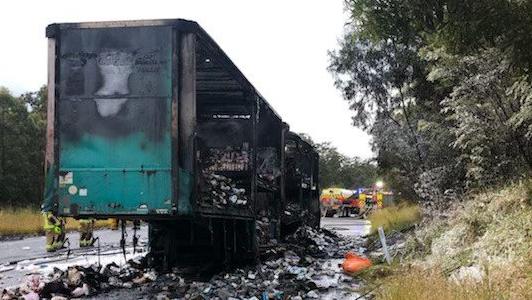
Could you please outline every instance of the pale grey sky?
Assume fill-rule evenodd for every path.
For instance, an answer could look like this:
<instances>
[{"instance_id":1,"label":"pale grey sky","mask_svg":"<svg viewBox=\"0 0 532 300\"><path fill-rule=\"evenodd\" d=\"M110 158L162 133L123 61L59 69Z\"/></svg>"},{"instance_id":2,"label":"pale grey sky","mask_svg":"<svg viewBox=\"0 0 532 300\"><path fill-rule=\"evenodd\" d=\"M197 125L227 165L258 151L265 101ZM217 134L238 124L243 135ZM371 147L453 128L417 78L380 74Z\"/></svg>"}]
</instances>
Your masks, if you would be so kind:
<instances>
[{"instance_id":1,"label":"pale grey sky","mask_svg":"<svg viewBox=\"0 0 532 300\"><path fill-rule=\"evenodd\" d=\"M337 47L337 40L342 34L346 19L343 10L343 0L274 0L266 1L252 0L230 1L205 0L183 1L136 0L122 1L102 0L78 1L70 0L40 1L17 0L3 2L0 17L0 34L2 41L0 48L0 85L5 86L15 93L36 90L46 82L46 41L44 32L46 25L56 22L72 22L137 19L182 18L197 21L218 43L252 83L291 127L292 131L308 133L316 142L330 141L344 154L366 158L373 157L369 144L369 136L359 129L352 126L347 102L343 100L340 93L333 85L333 79L326 69L328 62L327 50Z\"/></svg>"}]
</instances>

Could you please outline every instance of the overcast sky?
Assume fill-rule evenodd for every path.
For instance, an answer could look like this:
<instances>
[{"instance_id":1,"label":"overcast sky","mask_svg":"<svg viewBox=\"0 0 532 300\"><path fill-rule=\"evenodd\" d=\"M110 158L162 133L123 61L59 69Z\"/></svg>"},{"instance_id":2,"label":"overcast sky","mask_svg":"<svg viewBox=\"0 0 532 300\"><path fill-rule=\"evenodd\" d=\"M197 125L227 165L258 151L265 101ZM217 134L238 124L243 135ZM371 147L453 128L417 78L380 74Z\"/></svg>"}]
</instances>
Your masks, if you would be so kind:
<instances>
[{"instance_id":1,"label":"overcast sky","mask_svg":"<svg viewBox=\"0 0 532 300\"><path fill-rule=\"evenodd\" d=\"M343 10L343 0L324 0L256 1L252 0L232 1L160 1L156 0L132 1L93 0L87 1L62 0L58 1L36 1L18 0L3 2L0 20L0 34L2 41L0 48L0 85L8 87L13 93L36 90L46 82L46 51L45 26L51 23L114 20L172 18L182 18L197 21L217 42L252 83L290 126L292 131L308 133L316 142L330 141L344 154L366 158L373 157L369 144L369 136L351 125L350 112L347 104L333 85L332 77L326 70L328 63L327 50L336 48L346 19Z\"/></svg>"}]
</instances>

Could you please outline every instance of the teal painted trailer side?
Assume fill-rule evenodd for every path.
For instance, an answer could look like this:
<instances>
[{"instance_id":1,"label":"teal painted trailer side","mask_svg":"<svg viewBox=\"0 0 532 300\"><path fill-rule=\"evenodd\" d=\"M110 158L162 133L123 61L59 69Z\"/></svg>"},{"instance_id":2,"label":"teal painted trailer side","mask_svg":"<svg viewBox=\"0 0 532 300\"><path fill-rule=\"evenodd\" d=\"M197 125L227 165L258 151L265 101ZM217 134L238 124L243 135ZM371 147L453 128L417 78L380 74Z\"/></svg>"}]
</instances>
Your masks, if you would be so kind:
<instances>
[{"instance_id":1,"label":"teal painted trailer side","mask_svg":"<svg viewBox=\"0 0 532 300\"><path fill-rule=\"evenodd\" d=\"M93 28L63 28L58 35L56 52L57 62L56 84L58 88L56 103L56 119L58 178L56 183L58 213L67 216L98 216L164 214L176 213L173 200L171 119L173 88L173 75L177 70L173 63L173 54L176 46L173 37L174 32L171 26L146 26L141 27Z\"/></svg>"}]
</instances>

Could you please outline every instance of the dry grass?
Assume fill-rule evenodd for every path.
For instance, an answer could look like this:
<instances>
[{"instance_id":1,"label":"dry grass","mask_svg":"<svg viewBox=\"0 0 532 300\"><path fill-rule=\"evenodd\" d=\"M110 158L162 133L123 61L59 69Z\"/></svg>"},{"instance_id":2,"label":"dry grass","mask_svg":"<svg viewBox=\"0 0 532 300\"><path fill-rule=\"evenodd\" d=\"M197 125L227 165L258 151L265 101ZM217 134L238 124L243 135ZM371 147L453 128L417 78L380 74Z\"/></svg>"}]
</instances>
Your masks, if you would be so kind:
<instances>
[{"instance_id":1,"label":"dry grass","mask_svg":"<svg viewBox=\"0 0 532 300\"><path fill-rule=\"evenodd\" d=\"M421 214L420 210L417 206L413 205L399 205L401 206L396 206L379 209L370 214L368 218L371 222L371 232L373 233L377 231L378 227L383 226L384 230L388 232L394 230L400 230L418 222L421 220Z\"/></svg>"},{"instance_id":2,"label":"dry grass","mask_svg":"<svg viewBox=\"0 0 532 300\"><path fill-rule=\"evenodd\" d=\"M513 267L512 270L507 269L503 270L492 271L480 282L469 280L458 282L451 280L440 271L433 270L429 272L414 268L405 268L397 270L394 275L380 279L381 286L375 291L376 299L383 300L423 300L427 299L440 300L469 299L473 300L494 299L532 299L532 280L530 275L530 271L522 268Z\"/></svg>"},{"instance_id":3,"label":"dry grass","mask_svg":"<svg viewBox=\"0 0 532 300\"><path fill-rule=\"evenodd\" d=\"M530 230L532 226L532 180L526 180L500 188L495 188L467 196L465 200L457 203L447 219L429 221L407 240L407 245L412 244L405 250L411 254L409 265L418 267L403 267L394 268L383 276L374 278L381 286L375 293L377 299L434 299L438 300L457 299L532 299L532 241ZM476 268L482 271L479 282L462 279L458 281L454 280L460 271L469 268Z\"/></svg>"},{"instance_id":4,"label":"dry grass","mask_svg":"<svg viewBox=\"0 0 532 300\"><path fill-rule=\"evenodd\" d=\"M5 210L0 210L0 235L5 236L16 235L39 234L43 234L43 219L41 214L36 211L28 209L20 209L16 210L9 209Z\"/></svg>"},{"instance_id":5,"label":"dry grass","mask_svg":"<svg viewBox=\"0 0 532 300\"><path fill-rule=\"evenodd\" d=\"M463 203L457 203L455 209L445 221L431 222L419 230L415 234L406 244L411 244L412 250L422 254L423 260L432 265L439 266L445 269L451 269L458 266L473 265L479 265L486 261L496 264L508 264L521 263L532 258L532 240L530 230L532 226L532 211L531 198L528 189L532 182L531 180L517 183L501 188L497 188L470 196Z\"/></svg>"},{"instance_id":6,"label":"dry grass","mask_svg":"<svg viewBox=\"0 0 532 300\"><path fill-rule=\"evenodd\" d=\"M0 236L34 235L40 235L44 234L43 225L43 216L39 211L32 209L0 209ZM79 221L72 218L67 218L66 227L67 231L79 230ZM98 220L96 223L96 228L106 228L110 226L108 220Z\"/></svg>"}]
</instances>

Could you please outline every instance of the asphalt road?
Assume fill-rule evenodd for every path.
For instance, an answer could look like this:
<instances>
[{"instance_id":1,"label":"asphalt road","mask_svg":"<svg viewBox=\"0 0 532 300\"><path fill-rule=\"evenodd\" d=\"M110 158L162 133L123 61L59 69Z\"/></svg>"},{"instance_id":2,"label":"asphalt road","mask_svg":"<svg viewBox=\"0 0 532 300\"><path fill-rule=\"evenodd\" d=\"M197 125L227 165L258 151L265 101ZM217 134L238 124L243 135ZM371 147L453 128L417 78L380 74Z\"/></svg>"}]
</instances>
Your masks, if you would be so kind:
<instances>
[{"instance_id":1,"label":"asphalt road","mask_svg":"<svg viewBox=\"0 0 532 300\"><path fill-rule=\"evenodd\" d=\"M335 218L325 217L321 219L321 227L335 232L342 235L349 236L363 236L369 234L370 227L371 225L369 221L362 219L357 219L349 217Z\"/></svg>"},{"instance_id":2,"label":"asphalt road","mask_svg":"<svg viewBox=\"0 0 532 300\"><path fill-rule=\"evenodd\" d=\"M119 247L119 242L121 238L121 230L99 230L94 233L100 240L100 257L98 254L96 247L79 249L79 232L71 232L67 234L72 249L68 258L66 249L51 253L45 252L45 237L30 237L19 240L5 241L0 241L0 290L5 287L10 287L20 284L25 275L36 273L47 274L55 267L64 269L70 265L79 265L97 263L99 258L102 264L106 264L114 261L119 264L124 261L123 254ZM127 238L127 255L128 259L134 256L141 255L145 250L144 244L147 245L148 230L148 226L141 226L141 229L136 233L140 237L138 251L142 251L133 255L132 242L133 231L131 227L126 228Z\"/></svg>"},{"instance_id":3,"label":"asphalt road","mask_svg":"<svg viewBox=\"0 0 532 300\"><path fill-rule=\"evenodd\" d=\"M25 260L40 257L48 256L51 254L45 251L45 236L41 236L37 237L30 237L19 240L7 241L0 241L0 265L4 265L14 261ZM95 234L100 240L100 244L102 247L119 245L121 234L121 230L98 230ZM79 248L79 232L71 232L67 234L67 236L72 248ZM142 238L147 239L147 226L143 226L137 234ZM130 227L127 228L128 240L132 240L132 230Z\"/></svg>"},{"instance_id":4,"label":"asphalt road","mask_svg":"<svg viewBox=\"0 0 532 300\"><path fill-rule=\"evenodd\" d=\"M30 237L19 240L5 241L0 241L0 265L4 265L14 261L18 261L51 255L44 250L45 240L44 236L38 237ZM352 235L361 236L367 234L369 230L369 221L350 218L321 218L321 226L325 228L336 232L343 235ZM99 230L94 234L100 238L100 244L102 247L109 246L118 246L121 235L120 230ZM79 242L79 233L75 232L70 232L67 236L71 244L71 248L78 248ZM147 227L142 227L138 233L141 239L147 239ZM132 231L129 227L127 231L130 241L132 236Z\"/></svg>"},{"instance_id":5,"label":"asphalt road","mask_svg":"<svg viewBox=\"0 0 532 300\"><path fill-rule=\"evenodd\" d=\"M55 253L47 253L44 249L45 237L30 237L19 240L7 241L0 241L0 288L13 286L19 284L25 275L35 273L45 274L53 269L53 267L65 268L69 265L97 263L98 259L97 250L93 248L78 250L79 240L79 233L73 231L67 235L73 249L67 260L66 249ZM321 226L342 235L351 236L362 236L368 234L370 225L369 221L350 218L321 218ZM101 263L105 264L114 261L119 264L124 261L122 252L118 249L121 236L121 230L97 230L94 235L100 237ZM147 226L143 226L139 232L140 244L146 245L148 233ZM134 255L131 247L132 242L132 229L128 227L127 232L128 250L128 259ZM140 247L141 251L145 251L146 247ZM143 255L142 252L135 255Z\"/></svg>"}]
</instances>

